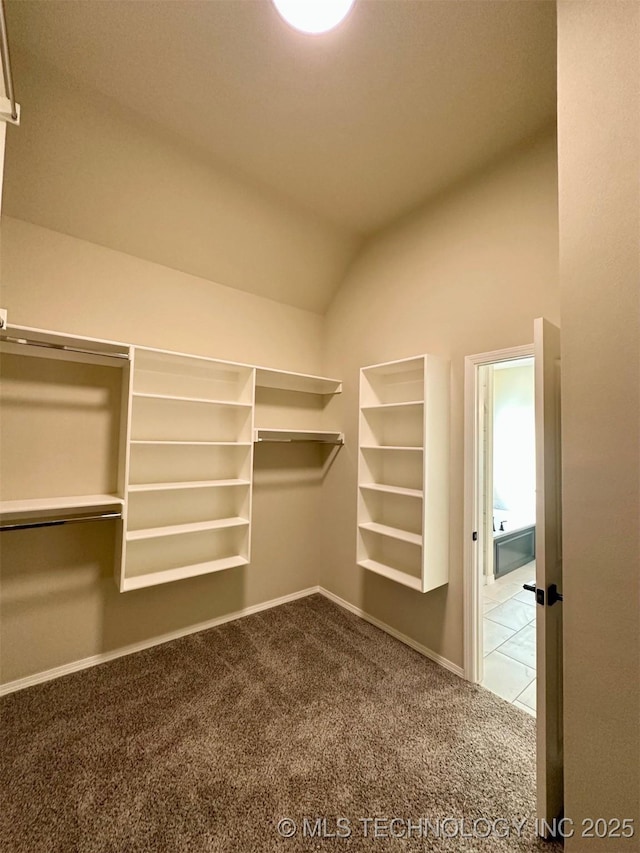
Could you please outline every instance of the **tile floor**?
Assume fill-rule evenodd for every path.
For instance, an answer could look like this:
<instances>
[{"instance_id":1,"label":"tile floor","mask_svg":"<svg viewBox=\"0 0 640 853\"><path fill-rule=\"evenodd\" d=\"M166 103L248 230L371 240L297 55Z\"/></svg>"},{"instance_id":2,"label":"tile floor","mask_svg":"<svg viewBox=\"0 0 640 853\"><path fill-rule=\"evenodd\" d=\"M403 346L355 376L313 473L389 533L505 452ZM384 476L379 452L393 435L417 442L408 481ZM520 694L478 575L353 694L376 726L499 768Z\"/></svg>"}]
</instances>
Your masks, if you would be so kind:
<instances>
[{"instance_id":1,"label":"tile floor","mask_svg":"<svg viewBox=\"0 0 640 853\"><path fill-rule=\"evenodd\" d=\"M484 675L482 685L503 698L535 716L536 702L536 633L535 629L536 609L534 601L534 594L522 588L523 583L535 581L535 565L534 561L483 587Z\"/></svg>"}]
</instances>

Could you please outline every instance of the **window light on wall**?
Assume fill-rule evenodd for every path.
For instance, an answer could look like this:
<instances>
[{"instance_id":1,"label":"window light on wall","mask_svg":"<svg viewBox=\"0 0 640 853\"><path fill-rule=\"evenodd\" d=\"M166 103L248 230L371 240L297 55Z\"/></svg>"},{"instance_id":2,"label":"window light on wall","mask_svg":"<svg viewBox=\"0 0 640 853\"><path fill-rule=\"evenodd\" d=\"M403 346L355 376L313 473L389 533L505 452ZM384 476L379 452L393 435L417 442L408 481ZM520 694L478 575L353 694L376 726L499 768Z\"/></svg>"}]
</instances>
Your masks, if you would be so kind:
<instances>
[{"instance_id":1,"label":"window light on wall","mask_svg":"<svg viewBox=\"0 0 640 853\"><path fill-rule=\"evenodd\" d=\"M275 6L281 17L291 26L301 32L308 34L321 34L334 28L344 20L353 6L356 0L273 0Z\"/></svg>"}]
</instances>

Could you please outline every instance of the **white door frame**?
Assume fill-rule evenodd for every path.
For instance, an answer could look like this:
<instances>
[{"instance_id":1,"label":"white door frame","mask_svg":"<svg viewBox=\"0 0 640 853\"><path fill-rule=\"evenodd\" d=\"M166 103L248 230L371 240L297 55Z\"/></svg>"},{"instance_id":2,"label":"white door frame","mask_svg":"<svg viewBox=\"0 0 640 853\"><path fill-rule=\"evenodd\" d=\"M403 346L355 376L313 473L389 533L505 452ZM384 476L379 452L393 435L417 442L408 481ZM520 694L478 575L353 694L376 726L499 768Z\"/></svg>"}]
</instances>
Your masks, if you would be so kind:
<instances>
[{"instance_id":1,"label":"white door frame","mask_svg":"<svg viewBox=\"0 0 640 853\"><path fill-rule=\"evenodd\" d=\"M473 533L479 531L481 521L479 517L481 498L479 494L480 468L481 461L477 452L480 427L479 367L490 364L534 356L533 343L469 356L465 356L464 447L464 542L463 549L464 571L464 677L473 683L480 683L482 674L482 621L480 613L479 543L473 540Z\"/></svg>"}]
</instances>

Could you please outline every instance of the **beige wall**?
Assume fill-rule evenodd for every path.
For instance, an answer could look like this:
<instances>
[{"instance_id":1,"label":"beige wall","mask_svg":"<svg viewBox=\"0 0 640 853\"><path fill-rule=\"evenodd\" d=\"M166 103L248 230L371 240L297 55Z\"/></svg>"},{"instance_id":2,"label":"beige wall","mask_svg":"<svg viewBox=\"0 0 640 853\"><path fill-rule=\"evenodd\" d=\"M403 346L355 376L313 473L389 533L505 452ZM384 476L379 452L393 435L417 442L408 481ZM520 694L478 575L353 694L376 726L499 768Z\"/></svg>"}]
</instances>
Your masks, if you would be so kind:
<instances>
[{"instance_id":1,"label":"beige wall","mask_svg":"<svg viewBox=\"0 0 640 853\"><path fill-rule=\"evenodd\" d=\"M314 311L324 311L332 287L337 287L357 242L348 234L210 162L201 153L96 92L85 89L39 62L14 52L14 75L20 83L22 127L8 130L3 213L207 279Z\"/></svg>"},{"instance_id":2,"label":"beige wall","mask_svg":"<svg viewBox=\"0 0 640 853\"><path fill-rule=\"evenodd\" d=\"M110 522L2 534L1 637L2 681L8 681L157 636L315 585L319 576L320 510L323 459L314 448L280 446L256 452L251 566L120 595L112 579L114 532ZM1 306L8 307L12 323L145 344L303 372L320 373L322 320L319 315L270 301L5 216L3 223ZM12 399L29 397L37 406L26 421L17 419L12 405L2 406L0 462L3 499L29 496L6 491L26 488L41 495L73 494L75 482L88 483L88 471L94 471L88 491L112 488L113 451L111 406L104 402L117 397L109 369L71 366L52 369L42 359L24 359L20 368L8 357L2 370ZM292 397L262 394L260 410L265 423L289 425ZM291 411L296 426L313 426L305 420L321 417L323 412L304 406L300 412ZM91 386L80 387L92 370ZM41 454L46 445L52 454Z\"/></svg>"},{"instance_id":3,"label":"beige wall","mask_svg":"<svg viewBox=\"0 0 640 853\"><path fill-rule=\"evenodd\" d=\"M325 545L321 578L323 586L461 667L463 659L462 586L463 452L463 356L532 342L534 317L542 315L559 322L559 297L557 283L557 179L555 137L549 134L527 149L514 153L499 165L459 186L417 215L369 243L334 300L326 317L324 372L342 377L345 393L334 404L334 411L345 427L347 443L327 478L324 503ZM450 584L423 595L355 566L357 450L358 372L361 366L426 352L447 356L452 362L450 519Z\"/></svg>"},{"instance_id":4,"label":"beige wall","mask_svg":"<svg viewBox=\"0 0 640 853\"><path fill-rule=\"evenodd\" d=\"M565 751L566 813L579 823L586 817L635 818L635 838L626 841L571 839L566 845L570 851L640 849L640 701L640 550L639 545L640 483L640 7L636 2L560 2L558 6L559 66L558 70L560 251L562 326L565 688Z\"/></svg>"}]
</instances>

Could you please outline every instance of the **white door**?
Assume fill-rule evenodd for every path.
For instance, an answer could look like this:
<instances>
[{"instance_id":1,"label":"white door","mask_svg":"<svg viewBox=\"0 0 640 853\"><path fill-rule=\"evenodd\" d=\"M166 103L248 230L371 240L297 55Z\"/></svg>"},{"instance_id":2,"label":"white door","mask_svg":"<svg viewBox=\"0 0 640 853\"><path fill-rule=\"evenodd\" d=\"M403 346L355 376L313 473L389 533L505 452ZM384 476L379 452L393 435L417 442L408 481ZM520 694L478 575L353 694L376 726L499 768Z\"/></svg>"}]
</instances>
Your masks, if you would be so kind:
<instances>
[{"instance_id":1,"label":"white door","mask_svg":"<svg viewBox=\"0 0 640 853\"><path fill-rule=\"evenodd\" d=\"M536 580L537 646L537 817L551 825L563 810L563 763L562 692L563 670L562 617L563 603L557 597L562 591L561 463L560 409L560 330L544 319L537 319L534 324L536 447ZM542 828L539 834L546 834Z\"/></svg>"}]
</instances>

